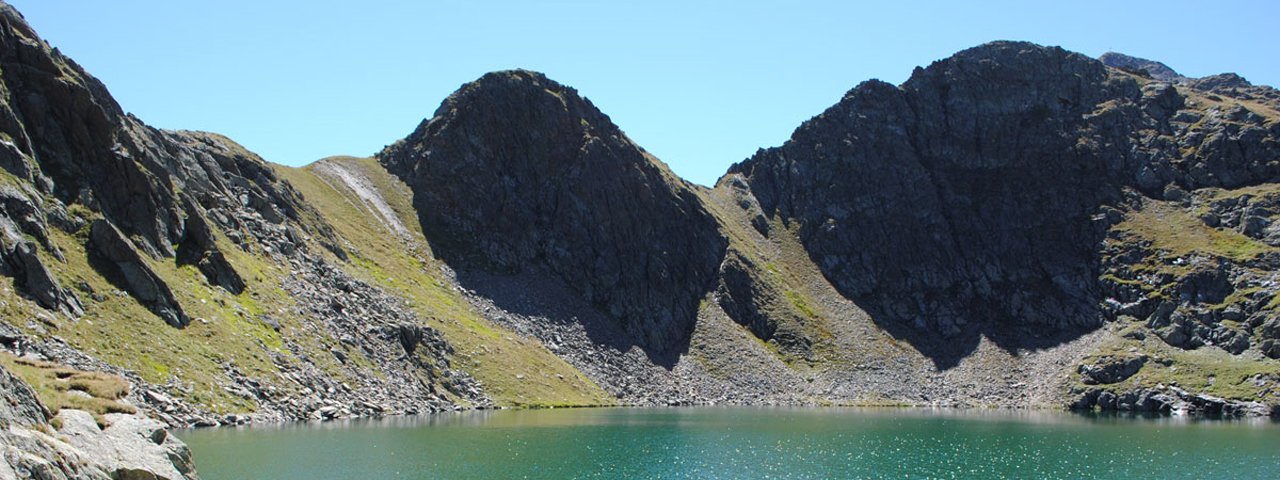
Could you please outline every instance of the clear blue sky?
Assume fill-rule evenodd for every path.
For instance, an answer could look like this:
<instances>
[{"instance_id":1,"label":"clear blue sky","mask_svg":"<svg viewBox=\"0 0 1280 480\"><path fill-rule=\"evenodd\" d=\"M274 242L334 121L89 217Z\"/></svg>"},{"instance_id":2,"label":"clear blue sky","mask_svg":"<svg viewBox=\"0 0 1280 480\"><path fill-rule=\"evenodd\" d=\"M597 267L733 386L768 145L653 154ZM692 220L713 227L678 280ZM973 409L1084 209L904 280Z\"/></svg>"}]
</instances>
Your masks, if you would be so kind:
<instances>
[{"instance_id":1,"label":"clear blue sky","mask_svg":"<svg viewBox=\"0 0 1280 480\"><path fill-rule=\"evenodd\" d=\"M225 134L274 162L298 166L332 154L370 155L408 133L454 89L488 71L520 67L541 71L585 94L635 140L689 180L706 185L758 148L781 144L801 122L824 110L859 82L873 77L900 84L915 67L993 39L1016 39L1066 47L1095 57L1109 49L1159 60L1192 77L1232 70L1257 83L1279 85L1280 1L1177 2L1083 1L1042 2L852 2L556 1L340 1L11 0L43 37L104 81L124 108L157 127L209 130Z\"/></svg>"}]
</instances>

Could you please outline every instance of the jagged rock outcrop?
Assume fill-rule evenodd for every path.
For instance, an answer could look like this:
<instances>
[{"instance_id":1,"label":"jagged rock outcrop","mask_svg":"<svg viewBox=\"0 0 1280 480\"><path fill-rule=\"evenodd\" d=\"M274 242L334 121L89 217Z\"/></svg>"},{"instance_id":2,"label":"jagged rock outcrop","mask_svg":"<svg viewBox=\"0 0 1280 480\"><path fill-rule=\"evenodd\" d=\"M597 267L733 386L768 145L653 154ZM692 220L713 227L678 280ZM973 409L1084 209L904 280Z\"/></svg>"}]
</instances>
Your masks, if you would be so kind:
<instances>
[{"instance_id":1,"label":"jagged rock outcrop","mask_svg":"<svg viewBox=\"0 0 1280 480\"><path fill-rule=\"evenodd\" d=\"M1228 400L1210 395L1192 393L1178 387L1158 385L1152 388L1117 389L1092 388L1078 393L1076 400L1069 405L1071 409L1081 411L1099 410L1105 412L1119 412L1194 415L1206 417L1224 417L1228 418L1251 416L1255 417L1280 415L1280 409L1257 402Z\"/></svg>"},{"instance_id":2,"label":"jagged rock outcrop","mask_svg":"<svg viewBox=\"0 0 1280 480\"><path fill-rule=\"evenodd\" d=\"M1259 100L1271 103L1280 102L1280 92L1270 86L1254 85L1236 73L1223 73L1197 78L1187 77L1180 74L1161 62L1131 56L1116 52L1107 52L1099 57L1099 61L1108 66L1164 82L1177 83L1202 92L1213 94L1221 94L1245 100Z\"/></svg>"},{"instance_id":3,"label":"jagged rock outcrop","mask_svg":"<svg viewBox=\"0 0 1280 480\"><path fill-rule=\"evenodd\" d=\"M89 252L90 259L107 278L115 281L117 285L135 297L145 306L171 326L181 328L190 323L190 319L183 311L181 306L168 286L147 264L129 240L107 220L99 219L93 222L90 228Z\"/></svg>"},{"instance_id":4,"label":"jagged rock outcrop","mask_svg":"<svg viewBox=\"0 0 1280 480\"><path fill-rule=\"evenodd\" d=\"M690 185L675 177L659 162L629 140L615 124L575 91L531 71L509 71L488 74L453 94L406 139L387 147L377 157L412 188L423 228L439 255L461 266L514 272L542 267L621 321L639 344L660 352L686 341L702 295L711 287L726 243Z\"/></svg>"},{"instance_id":5,"label":"jagged rock outcrop","mask_svg":"<svg viewBox=\"0 0 1280 480\"><path fill-rule=\"evenodd\" d=\"M219 249L210 221L241 247L249 250L251 238L267 248L288 251L300 245L305 234L297 230L304 203L261 159L219 135L205 133L157 130L124 113L100 82L39 38L12 7L0 4L0 165L16 186L4 186L5 237L23 234L36 238L56 259L60 254L48 241L47 227L52 224L72 234L95 220L67 207L77 205L98 213L130 240L128 247L154 259L174 259L180 263L196 265L210 283L240 294L245 282ZM169 315L164 307L156 311L172 324L181 324L181 315ZM315 234L329 236L321 224ZM34 297L49 297L49 293L31 292ZM325 242L337 250L336 242Z\"/></svg>"},{"instance_id":6,"label":"jagged rock outcrop","mask_svg":"<svg viewBox=\"0 0 1280 480\"><path fill-rule=\"evenodd\" d=\"M48 309L57 310L74 317L83 314L83 308L78 297L73 291L63 288L55 277L41 261L36 252L36 246L30 242L19 242L3 256L6 261L7 271L11 272L20 288L34 297L38 304Z\"/></svg>"}]
</instances>

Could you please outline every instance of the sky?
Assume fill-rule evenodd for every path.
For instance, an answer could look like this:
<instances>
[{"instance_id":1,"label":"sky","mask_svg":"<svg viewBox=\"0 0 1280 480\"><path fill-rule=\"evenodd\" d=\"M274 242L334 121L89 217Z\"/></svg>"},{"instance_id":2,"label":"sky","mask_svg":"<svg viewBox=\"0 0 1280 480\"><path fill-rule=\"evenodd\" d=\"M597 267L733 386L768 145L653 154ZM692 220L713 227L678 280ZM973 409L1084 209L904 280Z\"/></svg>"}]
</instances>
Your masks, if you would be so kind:
<instances>
[{"instance_id":1,"label":"sky","mask_svg":"<svg viewBox=\"0 0 1280 480\"><path fill-rule=\"evenodd\" d=\"M124 109L159 128L207 130L225 134L272 162L299 166L333 154L369 156L410 132L455 89L489 71L517 68L537 70L585 95L639 144L696 184L711 185L733 163L747 158L759 148L781 145L800 123L822 112L860 82L874 77L896 84L906 80L913 68L988 41L1006 39L1057 45L1095 57L1110 50L1158 60L1191 77L1234 71L1259 84L1280 85L1280 67L1274 48L1280 44L1280 1L1106 1L1008 2L708 1L339 1L9 0L45 39L104 82Z\"/></svg>"}]
</instances>

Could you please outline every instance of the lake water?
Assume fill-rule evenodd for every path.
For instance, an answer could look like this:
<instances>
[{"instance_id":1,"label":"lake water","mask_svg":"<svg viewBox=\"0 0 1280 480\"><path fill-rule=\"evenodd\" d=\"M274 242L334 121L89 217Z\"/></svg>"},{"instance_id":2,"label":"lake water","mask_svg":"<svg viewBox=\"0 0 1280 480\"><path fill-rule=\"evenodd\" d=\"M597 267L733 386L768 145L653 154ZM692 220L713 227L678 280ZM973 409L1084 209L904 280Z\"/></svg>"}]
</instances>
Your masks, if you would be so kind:
<instances>
[{"instance_id":1,"label":"lake water","mask_svg":"<svg viewBox=\"0 0 1280 480\"><path fill-rule=\"evenodd\" d=\"M312 479L689 478L707 479L790 478L1280 478L1280 425L1270 421L1194 421L1176 418L1151 419L1073 415L1068 413L897 409L702 408L638 409L616 408L472 412L412 418L263 427L190 430L177 433L192 449L203 479Z\"/></svg>"}]
</instances>

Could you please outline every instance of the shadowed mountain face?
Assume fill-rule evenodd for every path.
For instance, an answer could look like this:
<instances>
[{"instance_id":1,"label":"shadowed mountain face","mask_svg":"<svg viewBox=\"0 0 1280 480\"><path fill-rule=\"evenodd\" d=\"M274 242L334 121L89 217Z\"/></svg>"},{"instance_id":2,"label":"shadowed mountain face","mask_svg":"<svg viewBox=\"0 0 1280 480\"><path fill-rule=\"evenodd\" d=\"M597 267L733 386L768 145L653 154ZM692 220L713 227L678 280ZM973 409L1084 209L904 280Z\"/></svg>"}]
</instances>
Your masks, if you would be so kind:
<instances>
[{"instance_id":1,"label":"shadowed mountain face","mask_svg":"<svg viewBox=\"0 0 1280 480\"><path fill-rule=\"evenodd\" d=\"M849 92L838 104L801 126L784 146L763 151L730 170L744 175L765 212L799 224L799 235L814 262L841 292L867 310L878 323L911 341L945 368L972 350L981 334L1010 349L1050 345L1100 325L1112 312L1099 309L1106 290L1100 283L1100 247L1127 194L1163 196L1166 189L1247 185L1277 178L1275 132L1256 128L1246 145L1220 154L1177 147L1204 141L1204 132L1192 134L1169 121L1184 105L1184 97L1168 84L1148 84L1079 54L1023 43L998 42L967 50L916 72L900 87L870 80ZM1231 135L1229 128L1220 128L1216 135Z\"/></svg>"},{"instance_id":2,"label":"shadowed mountain face","mask_svg":"<svg viewBox=\"0 0 1280 480\"><path fill-rule=\"evenodd\" d=\"M690 186L670 173L666 167L631 142L608 118L573 90L530 71L491 72L455 93L409 137L378 154L383 164L411 187L425 233L438 254L462 270L477 268L510 273L543 269L622 322L638 344L656 352L681 348L692 328L700 299L711 285L726 243Z\"/></svg>"}]
</instances>

